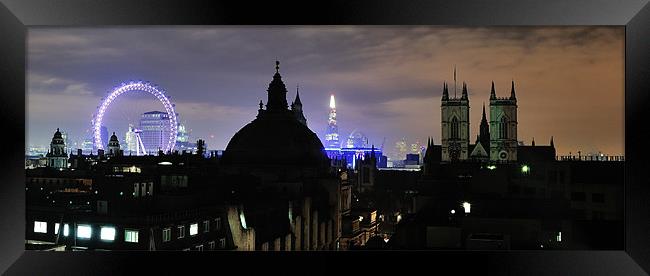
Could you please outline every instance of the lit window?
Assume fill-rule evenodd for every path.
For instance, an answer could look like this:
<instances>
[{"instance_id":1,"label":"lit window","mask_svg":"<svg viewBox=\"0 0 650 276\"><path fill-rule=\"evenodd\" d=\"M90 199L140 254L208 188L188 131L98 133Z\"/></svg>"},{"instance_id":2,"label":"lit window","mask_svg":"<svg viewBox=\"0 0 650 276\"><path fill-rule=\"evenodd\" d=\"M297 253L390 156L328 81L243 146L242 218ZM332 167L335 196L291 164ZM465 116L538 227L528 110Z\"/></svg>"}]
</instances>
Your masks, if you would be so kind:
<instances>
[{"instance_id":1,"label":"lit window","mask_svg":"<svg viewBox=\"0 0 650 276\"><path fill-rule=\"evenodd\" d=\"M139 233L139 231L137 230L125 230L125 242L127 242L138 243Z\"/></svg>"},{"instance_id":2,"label":"lit window","mask_svg":"<svg viewBox=\"0 0 650 276\"><path fill-rule=\"evenodd\" d=\"M558 232L558 236L557 234L556 239L557 242L561 242L562 240L562 232Z\"/></svg>"},{"instance_id":3,"label":"lit window","mask_svg":"<svg viewBox=\"0 0 650 276\"><path fill-rule=\"evenodd\" d=\"M162 232L163 242L165 242L170 241L171 237L171 229L169 228L165 228L165 230L164 228Z\"/></svg>"},{"instance_id":4,"label":"lit window","mask_svg":"<svg viewBox=\"0 0 650 276\"><path fill-rule=\"evenodd\" d=\"M60 225L59 223L55 223L54 232L55 236L56 234L57 236L59 231Z\"/></svg>"},{"instance_id":5,"label":"lit window","mask_svg":"<svg viewBox=\"0 0 650 276\"><path fill-rule=\"evenodd\" d=\"M209 220L205 220L204 223L204 232L206 233L210 231L210 222Z\"/></svg>"},{"instance_id":6,"label":"lit window","mask_svg":"<svg viewBox=\"0 0 650 276\"><path fill-rule=\"evenodd\" d=\"M34 232L37 233L47 233L47 224L46 222L36 221L34 223Z\"/></svg>"},{"instance_id":7,"label":"lit window","mask_svg":"<svg viewBox=\"0 0 650 276\"><path fill-rule=\"evenodd\" d=\"M184 229L186 227L182 226L178 226L179 233L178 237L179 239L184 238L185 234Z\"/></svg>"},{"instance_id":8,"label":"lit window","mask_svg":"<svg viewBox=\"0 0 650 276\"><path fill-rule=\"evenodd\" d=\"M470 213L471 208L471 204L468 202L463 202L462 206L464 210L465 213Z\"/></svg>"},{"instance_id":9,"label":"lit window","mask_svg":"<svg viewBox=\"0 0 650 276\"><path fill-rule=\"evenodd\" d=\"M190 235L193 235L191 236L198 234L198 223L195 223L190 225Z\"/></svg>"},{"instance_id":10,"label":"lit window","mask_svg":"<svg viewBox=\"0 0 650 276\"><path fill-rule=\"evenodd\" d=\"M92 230L91 226L89 225L78 225L77 228L77 237L80 238L89 239L91 238Z\"/></svg>"},{"instance_id":11,"label":"lit window","mask_svg":"<svg viewBox=\"0 0 650 276\"><path fill-rule=\"evenodd\" d=\"M64 224L63 230L63 234L66 238L69 234L69 226L68 224Z\"/></svg>"},{"instance_id":12,"label":"lit window","mask_svg":"<svg viewBox=\"0 0 650 276\"><path fill-rule=\"evenodd\" d=\"M113 241L115 238L116 231L114 227L101 227L100 234L100 239L103 240L109 241Z\"/></svg>"}]
</instances>

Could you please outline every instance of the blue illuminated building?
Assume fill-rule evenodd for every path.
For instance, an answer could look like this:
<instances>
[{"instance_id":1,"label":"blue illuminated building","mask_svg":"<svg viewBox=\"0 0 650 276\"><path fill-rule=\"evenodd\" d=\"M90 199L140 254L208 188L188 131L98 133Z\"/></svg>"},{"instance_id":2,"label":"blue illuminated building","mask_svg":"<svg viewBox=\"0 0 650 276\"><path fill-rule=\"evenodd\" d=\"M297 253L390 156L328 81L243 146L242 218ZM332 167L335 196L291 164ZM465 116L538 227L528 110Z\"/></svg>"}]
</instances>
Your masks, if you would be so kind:
<instances>
[{"instance_id":1,"label":"blue illuminated building","mask_svg":"<svg viewBox=\"0 0 650 276\"><path fill-rule=\"evenodd\" d=\"M354 168L358 159L364 160L370 156L374 153L374 155L377 161L377 168L387 168L387 157L383 155L381 150L376 148L370 147L355 147L349 148L345 148L325 148L327 155L330 159L337 160L345 160L348 168Z\"/></svg>"},{"instance_id":2,"label":"blue illuminated building","mask_svg":"<svg viewBox=\"0 0 650 276\"><path fill-rule=\"evenodd\" d=\"M383 168L387 167L387 157L382 154L382 150L369 146L367 137L361 132L354 130L349 136L346 143L342 144L339 140L338 128L336 118L336 113L334 96L331 94L330 101L330 111L328 119L328 128L325 135L325 150L328 157L333 160L332 163L333 166L342 166L338 164L344 162L348 168L354 168L358 159L363 160L373 154L377 161L377 168Z\"/></svg>"}]
</instances>

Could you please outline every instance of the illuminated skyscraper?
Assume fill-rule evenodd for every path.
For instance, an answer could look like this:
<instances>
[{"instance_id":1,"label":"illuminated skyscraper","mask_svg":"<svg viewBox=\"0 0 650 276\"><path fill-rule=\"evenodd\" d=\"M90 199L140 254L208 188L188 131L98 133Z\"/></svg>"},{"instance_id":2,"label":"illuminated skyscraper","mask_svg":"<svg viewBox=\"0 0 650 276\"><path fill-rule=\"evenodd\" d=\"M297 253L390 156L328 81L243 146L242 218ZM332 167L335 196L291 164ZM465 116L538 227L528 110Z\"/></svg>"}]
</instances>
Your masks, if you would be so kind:
<instances>
[{"instance_id":1,"label":"illuminated skyscraper","mask_svg":"<svg viewBox=\"0 0 650 276\"><path fill-rule=\"evenodd\" d=\"M167 139L169 136L170 128L169 117L166 112L156 111L152 111L141 114L140 127L142 131L140 135L141 139L148 154L156 154L160 148L164 150L167 144Z\"/></svg>"},{"instance_id":2,"label":"illuminated skyscraper","mask_svg":"<svg viewBox=\"0 0 650 276\"><path fill-rule=\"evenodd\" d=\"M135 154L137 150L138 143L137 138L133 124L129 124L129 130L126 132L125 137L126 148L124 152L125 152L125 155L131 154Z\"/></svg>"},{"instance_id":3,"label":"illuminated skyscraper","mask_svg":"<svg viewBox=\"0 0 650 276\"><path fill-rule=\"evenodd\" d=\"M84 154L89 154L93 152L93 142L91 138L87 138L83 140L82 145L81 147Z\"/></svg>"},{"instance_id":4,"label":"illuminated skyscraper","mask_svg":"<svg viewBox=\"0 0 650 276\"><path fill-rule=\"evenodd\" d=\"M338 129L336 118L336 114L335 101L334 95L331 95L330 100L330 110L328 120L328 126L327 131L325 137L326 142L324 147L331 148L340 148L340 145Z\"/></svg>"},{"instance_id":5,"label":"illuminated skyscraper","mask_svg":"<svg viewBox=\"0 0 650 276\"><path fill-rule=\"evenodd\" d=\"M178 129L177 142L181 143L185 143L189 141L189 135L184 124L179 124Z\"/></svg>"}]
</instances>

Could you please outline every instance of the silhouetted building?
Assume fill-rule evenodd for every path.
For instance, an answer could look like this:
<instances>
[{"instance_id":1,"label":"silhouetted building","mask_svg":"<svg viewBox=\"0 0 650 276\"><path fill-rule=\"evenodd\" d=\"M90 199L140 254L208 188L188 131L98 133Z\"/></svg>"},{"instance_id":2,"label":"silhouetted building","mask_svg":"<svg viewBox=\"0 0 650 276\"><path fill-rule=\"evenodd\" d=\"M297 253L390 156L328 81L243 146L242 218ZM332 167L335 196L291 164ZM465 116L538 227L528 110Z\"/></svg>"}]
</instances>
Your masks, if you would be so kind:
<instances>
[{"instance_id":1,"label":"silhouetted building","mask_svg":"<svg viewBox=\"0 0 650 276\"><path fill-rule=\"evenodd\" d=\"M67 168L68 166L67 162L68 156L65 150L66 146L63 138L61 133L58 128L55 132L50 144L50 149L46 156L48 164L48 167L59 168Z\"/></svg>"},{"instance_id":2,"label":"silhouetted building","mask_svg":"<svg viewBox=\"0 0 650 276\"><path fill-rule=\"evenodd\" d=\"M489 125L486 115L484 105L479 133L474 144L470 144L469 101L467 84L463 83L461 97L450 97L447 84L443 84L443 93L441 104L442 162L451 162L471 160L502 162L517 162L518 145L517 136L517 102L513 80L509 97L497 98L493 82L491 87Z\"/></svg>"}]
</instances>

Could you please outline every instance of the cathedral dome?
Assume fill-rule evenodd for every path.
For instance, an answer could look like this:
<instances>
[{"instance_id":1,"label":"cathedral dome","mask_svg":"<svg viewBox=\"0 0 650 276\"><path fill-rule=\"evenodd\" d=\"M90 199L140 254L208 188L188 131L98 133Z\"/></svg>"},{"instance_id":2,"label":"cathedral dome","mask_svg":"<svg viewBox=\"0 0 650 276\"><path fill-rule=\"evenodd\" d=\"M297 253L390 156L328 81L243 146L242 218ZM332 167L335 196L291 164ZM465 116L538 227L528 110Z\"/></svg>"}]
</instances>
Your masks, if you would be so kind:
<instances>
[{"instance_id":1,"label":"cathedral dome","mask_svg":"<svg viewBox=\"0 0 650 276\"><path fill-rule=\"evenodd\" d=\"M303 166L320 166L329 163L320 139L308 127L297 120L292 111L288 109L286 98L287 91L279 73L279 62L276 62L276 72L268 89L268 100L265 109L261 109L263 105L260 101L260 109L257 118L238 131L230 140L223 155L223 162L228 165L257 166L263 167L288 165Z\"/></svg>"}]
</instances>

